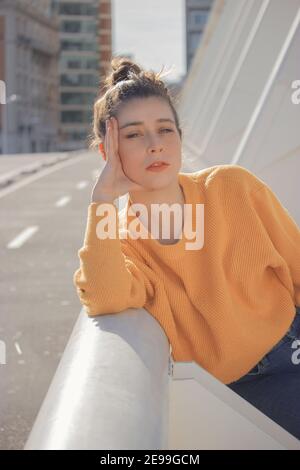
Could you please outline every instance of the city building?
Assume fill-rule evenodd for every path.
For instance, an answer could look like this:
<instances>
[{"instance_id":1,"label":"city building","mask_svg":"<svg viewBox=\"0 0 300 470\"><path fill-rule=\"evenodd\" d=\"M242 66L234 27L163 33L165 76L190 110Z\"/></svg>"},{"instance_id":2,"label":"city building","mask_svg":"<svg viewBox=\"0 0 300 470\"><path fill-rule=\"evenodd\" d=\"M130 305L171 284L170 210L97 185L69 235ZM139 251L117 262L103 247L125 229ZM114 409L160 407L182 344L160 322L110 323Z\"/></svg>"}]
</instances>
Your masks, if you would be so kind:
<instances>
[{"instance_id":1,"label":"city building","mask_svg":"<svg viewBox=\"0 0 300 470\"><path fill-rule=\"evenodd\" d=\"M0 5L0 79L5 85L6 93L5 104L1 104L1 153L19 153L46 152L56 150L57 146L59 122L58 79L58 59L59 49L58 20L52 7L53 2L49 0L1 0Z\"/></svg>"},{"instance_id":2,"label":"city building","mask_svg":"<svg viewBox=\"0 0 300 470\"><path fill-rule=\"evenodd\" d=\"M186 0L185 6L186 8L186 57L187 65L186 63L187 73L190 68L192 61L201 39L209 15L213 4L214 0Z\"/></svg>"},{"instance_id":3,"label":"city building","mask_svg":"<svg viewBox=\"0 0 300 470\"><path fill-rule=\"evenodd\" d=\"M59 15L60 31L60 57L59 64L60 86L60 133L59 146L61 150L73 150L87 147L89 134L91 133L93 114L93 104L100 91L102 79L105 75L110 64L112 52L111 47L111 0L76 0L70 1L58 0L54 3Z\"/></svg>"}]
</instances>

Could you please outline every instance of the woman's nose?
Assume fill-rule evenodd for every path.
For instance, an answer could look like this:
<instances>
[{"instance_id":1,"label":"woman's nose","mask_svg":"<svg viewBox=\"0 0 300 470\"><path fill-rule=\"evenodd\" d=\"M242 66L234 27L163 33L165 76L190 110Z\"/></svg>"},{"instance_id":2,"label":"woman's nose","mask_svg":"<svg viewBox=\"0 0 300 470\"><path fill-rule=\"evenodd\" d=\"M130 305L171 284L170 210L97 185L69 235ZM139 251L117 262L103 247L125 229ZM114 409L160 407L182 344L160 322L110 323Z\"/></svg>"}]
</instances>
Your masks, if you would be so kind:
<instances>
[{"instance_id":1,"label":"woman's nose","mask_svg":"<svg viewBox=\"0 0 300 470\"><path fill-rule=\"evenodd\" d=\"M157 150L161 151L163 147L161 142L159 142L159 140L155 138L151 139L150 138L148 145L148 149L149 147L151 151L156 150Z\"/></svg>"}]
</instances>

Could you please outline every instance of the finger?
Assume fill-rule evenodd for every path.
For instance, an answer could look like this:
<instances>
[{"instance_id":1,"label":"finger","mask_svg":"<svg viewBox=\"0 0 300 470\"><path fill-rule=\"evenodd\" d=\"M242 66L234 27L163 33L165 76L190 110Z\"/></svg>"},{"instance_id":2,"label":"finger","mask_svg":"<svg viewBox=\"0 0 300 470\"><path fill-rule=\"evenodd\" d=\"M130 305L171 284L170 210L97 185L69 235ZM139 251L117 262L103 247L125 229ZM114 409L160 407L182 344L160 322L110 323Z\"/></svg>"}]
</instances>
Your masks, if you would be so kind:
<instances>
[{"instance_id":1,"label":"finger","mask_svg":"<svg viewBox=\"0 0 300 470\"><path fill-rule=\"evenodd\" d=\"M116 161L115 149L114 134L114 125L113 118L111 118L109 119L110 125L110 147L112 158Z\"/></svg>"},{"instance_id":2,"label":"finger","mask_svg":"<svg viewBox=\"0 0 300 470\"><path fill-rule=\"evenodd\" d=\"M119 160L116 150L115 131L116 126L116 122L114 118L110 118L110 132L109 130L110 135L109 139L110 143L110 151L111 151L110 155L113 163L117 164L117 163Z\"/></svg>"},{"instance_id":3,"label":"finger","mask_svg":"<svg viewBox=\"0 0 300 470\"><path fill-rule=\"evenodd\" d=\"M113 146L113 150L116 154L118 151L118 123L116 118L112 117L111 119L112 123L112 132Z\"/></svg>"},{"instance_id":4,"label":"finger","mask_svg":"<svg viewBox=\"0 0 300 470\"><path fill-rule=\"evenodd\" d=\"M109 121L109 129L108 136L109 144L109 148L111 163L115 163L116 161L115 151L114 147L114 142L113 127L112 118L110 118Z\"/></svg>"},{"instance_id":5,"label":"finger","mask_svg":"<svg viewBox=\"0 0 300 470\"><path fill-rule=\"evenodd\" d=\"M110 154L112 157L113 158L114 156L113 151L114 153L113 137L113 133L112 120L113 119L109 118L108 122L109 134L109 138L108 136L109 142Z\"/></svg>"},{"instance_id":6,"label":"finger","mask_svg":"<svg viewBox=\"0 0 300 470\"><path fill-rule=\"evenodd\" d=\"M110 159L110 144L109 140L110 136L109 127L109 120L107 120L106 128L105 141L105 146L106 160L109 161Z\"/></svg>"}]
</instances>

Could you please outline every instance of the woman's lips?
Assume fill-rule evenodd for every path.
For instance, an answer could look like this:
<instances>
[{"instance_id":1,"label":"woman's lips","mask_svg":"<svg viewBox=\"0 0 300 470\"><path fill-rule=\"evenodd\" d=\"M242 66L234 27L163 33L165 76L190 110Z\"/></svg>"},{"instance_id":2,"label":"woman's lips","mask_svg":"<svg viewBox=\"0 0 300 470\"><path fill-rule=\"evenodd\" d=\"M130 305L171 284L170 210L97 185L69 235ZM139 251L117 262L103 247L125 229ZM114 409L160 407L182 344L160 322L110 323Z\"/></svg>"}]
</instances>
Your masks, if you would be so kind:
<instances>
[{"instance_id":1,"label":"woman's lips","mask_svg":"<svg viewBox=\"0 0 300 470\"><path fill-rule=\"evenodd\" d=\"M162 171L170 166L168 165L170 164L162 164L158 166L154 166L147 168L147 170L157 172Z\"/></svg>"}]
</instances>

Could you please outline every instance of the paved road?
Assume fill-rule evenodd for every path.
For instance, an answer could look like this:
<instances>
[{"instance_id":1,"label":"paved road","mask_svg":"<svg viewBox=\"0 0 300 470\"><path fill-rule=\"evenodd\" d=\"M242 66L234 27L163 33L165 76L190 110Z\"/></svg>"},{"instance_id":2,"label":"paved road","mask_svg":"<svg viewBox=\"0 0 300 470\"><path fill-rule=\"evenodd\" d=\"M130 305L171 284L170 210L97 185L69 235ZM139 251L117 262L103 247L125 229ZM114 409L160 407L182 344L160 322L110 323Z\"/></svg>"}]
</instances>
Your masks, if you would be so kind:
<instances>
[{"instance_id":1,"label":"paved road","mask_svg":"<svg viewBox=\"0 0 300 470\"><path fill-rule=\"evenodd\" d=\"M6 188L0 190L0 257L1 261L0 274L0 449L22 449L50 384L81 308L72 280L73 273L80 263L76 252L82 246L87 216L87 209L95 179L95 170L98 174L103 164L95 153L74 153L73 157L55 164L32 175L28 175ZM0 159L0 174L4 173ZM5 354L5 364L3 364L3 350Z\"/></svg>"}]
</instances>

